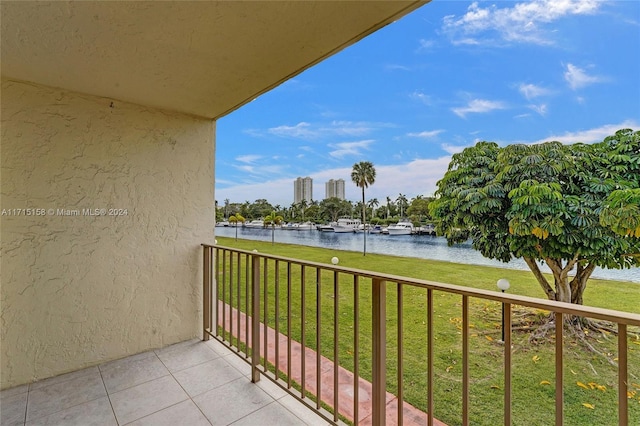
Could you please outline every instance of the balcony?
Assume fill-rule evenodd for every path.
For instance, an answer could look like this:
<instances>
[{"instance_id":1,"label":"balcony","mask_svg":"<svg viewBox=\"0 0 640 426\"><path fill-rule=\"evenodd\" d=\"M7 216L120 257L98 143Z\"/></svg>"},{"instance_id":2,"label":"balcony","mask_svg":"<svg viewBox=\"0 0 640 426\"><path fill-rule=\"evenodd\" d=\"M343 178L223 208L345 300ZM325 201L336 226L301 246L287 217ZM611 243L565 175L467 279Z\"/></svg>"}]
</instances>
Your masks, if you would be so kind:
<instances>
[{"instance_id":1,"label":"balcony","mask_svg":"<svg viewBox=\"0 0 640 426\"><path fill-rule=\"evenodd\" d=\"M190 340L161 349L147 352L30 384L2 391L0 423L4 426L31 425L137 425L168 425L203 426L228 424L241 425L270 424L287 425L323 425L328 423L271 382L263 381L256 386L250 382L251 367L217 341Z\"/></svg>"},{"instance_id":2,"label":"balcony","mask_svg":"<svg viewBox=\"0 0 640 426\"><path fill-rule=\"evenodd\" d=\"M563 324L570 316L610 322L617 330L612 340L615 353L614 384L598 385L601 392L608 392L608 405L614 413L611 424L636 424L640 415L633 383L637 378L638 352L628 347L640 324L640 315L550 301L323 264L219 246L204 245L204 335L222 343L251 365L251 378L254 383L270 380L331 423L346 422L357 424L441 424L438 418L444 413L448 424L527 424L531 402L522 398L520 387L529 378L518 375L517 363L539 361L515 345L512 324L524 309L552 317L556 324ZM576 404L586 410L591 407L575 401L573 389L576 385L588 388L568 365L566 346L574 344L564 327L556 327L552 340L553 355L546 372L549 378L538 385L546 387L544 401L536 401L536 409L549 409L547 424L573 424ZM488 368L502 376L499 384L481 383L475 348L486 342L483 336L490 342L494 358ZM482 330L474 324L490 311L499 312L503 310L503 343L489 337L496 330ZM445 298L454 299L460 314L449 319L450 328L435 329L434 325L443 312L437 308ZM490 387L496 391L489 401L477 401L473 390L478 386ZM442 351L437 339L458 341L459 354ZM458 375L442 375L442 361L446 358L460 371ZM421 324L404 324L410 312L418 309L425 320ZM478 413L488 403L495 408L492 412ZM412 351L417 341L425 351ZM590 354L585 354L584 359L592 368Z\"/></svg>"},{"instance_id":3,"label":"balcony","mask_svg":"<svg viewBox=\"0 0 640 426\"><path fill-rule=\"evenodd\" d=\"M607 390L615 395L616 417L610 424L637 424L638 414L632 383L637 374L637 352L631 353L627 342L640 325L640 315L558 303L299 260L219 246L203 245L203 340L188 341L3 391L1 395L1 421L2 425L75 424L136 425L294 424L410 424L443 425L436 416L443 411L436 396L443 382L436 372L437 360L450 355L439 351L437 338L447 331L433 329L439 302L443 297L459 298L460 320L450 321L461 346L460 384L452 387L452 399L458 401L460 416L448 424L475 424L473 342L480 330L474 328L474 303L504 305L504 341L494 367L504 378L494 400L501 418L489 417L490 424L517 424L524 419L514 417L514 407L521 406L513 384L523 379L513 367L517 354L512 348L512 321L519 306L551 312L558 324L569 314L609 321L617 326L617 384ZM556 425L571 424L565 417L567 388L576 385L567 379L563 327L555 330L554 372L548 400L555 407L552 416ZM416 357L424 361L423 408L411 405L407 382L416 380L413 354L406 347L416 338L425 342L427 349ZM424 326L408 326L403 322L419 297L424 307Z\"/></svg>"}]
</instances>

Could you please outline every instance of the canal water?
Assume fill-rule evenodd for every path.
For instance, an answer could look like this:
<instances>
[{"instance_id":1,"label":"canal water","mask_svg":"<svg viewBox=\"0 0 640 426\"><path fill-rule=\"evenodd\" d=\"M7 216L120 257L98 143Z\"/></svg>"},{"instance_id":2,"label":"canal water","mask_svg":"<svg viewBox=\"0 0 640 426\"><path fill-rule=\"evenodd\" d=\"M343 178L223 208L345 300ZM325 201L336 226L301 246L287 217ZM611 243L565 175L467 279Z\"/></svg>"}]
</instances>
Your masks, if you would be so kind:
<instances>
[{"instance_id":1,"label":"canal water","mask_svg":"<svg viewBox=\"0 0 640 426\"><path fill-rule=\"evenodd\" d=\"M473 249L470 243L466 243L449 247L445 238L427 235L415 235L393 236L381 234L367 234L367 253L373 253L447 261L468 264L474 264L521 270L528 270L527 264L519 258L507 263L485 258L477 251ZM275 229L275 242L295 244L351 251L363 251L363 233L345 233L321 232L314 229L302 231ZM636 268L620 270L596 269L592 275L593 278L610 279L640 283L640 268ZM271 241L272 230L238 227L237 232L238 238L265 241ZM235 237L237 230L233 227L215 227L216 236Z\"/></svg>"}]
</instances>

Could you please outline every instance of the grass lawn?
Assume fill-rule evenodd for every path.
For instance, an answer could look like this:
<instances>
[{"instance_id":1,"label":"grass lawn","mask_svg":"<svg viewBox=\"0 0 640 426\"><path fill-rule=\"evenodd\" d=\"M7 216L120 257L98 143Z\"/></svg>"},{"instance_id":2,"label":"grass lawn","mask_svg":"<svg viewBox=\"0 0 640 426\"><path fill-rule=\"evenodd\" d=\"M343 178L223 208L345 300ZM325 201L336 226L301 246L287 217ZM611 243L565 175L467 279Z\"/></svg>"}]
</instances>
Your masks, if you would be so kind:
<instances>
[{"instance_id":1,"label":"grass lawn","mask_svg":"<svg viewBox=\"0 0 640 426\"><path fill-rule=\"evenodd\" d=\"M343 266L496 291L496 280L506 277L511 283L510 293L543 298L542 291L530 272L403 257L369 254L286 244L217 237L220 245L327 264L336 255ZM500 343L500 303L471 298L470 303L470 382L471 424L494 425L502 422L503 375L502 364L504 347ZM586 351L584 347L567 337L565 341L564 376L565 424L617 424L617 370L602 356ZM512 353L513 425L545 425L554 423L554 344L533 345L528 342L528 330L514 331ZM461 424L462 353L461 332L461 296L434 291L434 378L435 417L450 425ZM405 401L426 412L427 389L426 290L407 286L404 290L403 350L404 368L402 383ZM299 268L292 269L291 334L294 339L302 340L302 288L304 283L305 309L304 333L307 346L316 348L316 306L320 307L320 338L322 354L333 359L334 300L333 277L326 273L321 277L321 291L317 292L315 271L309 270L301 280ZM360 350L360 375L371 380L371 294L368 280L362 280L358 300L360 307L358 336L354 336L354 288L352 278L341 274L339 290L339 363L352 371L354 363L354 338L358 339ZM584 296L584 304L640 314L640 284L591 279ZM387 284L387 390L397 393L396 365L397 356L397 295L395 284ZM630 424L640 424L640 330L629 329L629 370L632 390L638 392L629 400ZM278 325L286 333L286 270L280 265L280 299ZM616 337L603 334L593 337L591 343L602 353L616 354ZM269 273L269 326L275 325L275 266ZM545 314L514 306L514 323L534 319Z\"/></svg>"}]
</instances>

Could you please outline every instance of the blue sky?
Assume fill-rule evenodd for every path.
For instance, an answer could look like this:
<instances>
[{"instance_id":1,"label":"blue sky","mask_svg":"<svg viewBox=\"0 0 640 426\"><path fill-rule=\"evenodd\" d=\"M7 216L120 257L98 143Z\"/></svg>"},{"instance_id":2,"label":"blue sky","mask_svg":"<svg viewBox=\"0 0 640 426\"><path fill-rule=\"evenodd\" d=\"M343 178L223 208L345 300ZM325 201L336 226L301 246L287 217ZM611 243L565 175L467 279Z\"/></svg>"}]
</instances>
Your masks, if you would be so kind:
<instances>
[{"instance_id":1,"label":"blue sky","mask_svg":"<svg viewBox=\"0 0 640 426\"><path fill-rule=\"evenodd\" d=\"M314 180L313 199L323 200L326 180L343 178L346 182L346 198L356 202L362 194L349 178L354 162L371 161L377 170L376 182L366 190L366 199L376 198L383 204L387 197L432 195L453 154L484 139L501 145L559 140L566 143L599 141L621 128L640 129L640 1L552 0L479 2L435 0L319 64L218 121L217 126L215 200L242 202L264 198L273 204L289 207L293 201L293 180L310 175Z\"/></svg>"}]
</instances>

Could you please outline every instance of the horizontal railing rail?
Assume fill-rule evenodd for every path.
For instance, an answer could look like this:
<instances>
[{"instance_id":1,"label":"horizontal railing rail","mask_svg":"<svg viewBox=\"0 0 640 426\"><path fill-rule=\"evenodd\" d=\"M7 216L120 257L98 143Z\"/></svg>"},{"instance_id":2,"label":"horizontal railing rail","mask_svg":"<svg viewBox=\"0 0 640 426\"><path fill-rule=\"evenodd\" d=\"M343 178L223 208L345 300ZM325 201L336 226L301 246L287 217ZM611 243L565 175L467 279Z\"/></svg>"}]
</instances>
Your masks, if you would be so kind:
<instances>
[{"instance_id":1,"label":"horizontal railing rail","mask_svg":"<svg viewBox=\"0 0 640 426\"><path fill-rule=\"evenodd\" d=\"M467 425L472 422L470 413L472 388L471 357L472 315L470 303L501 304L504 339L502 353L503 386L502 405L504 425L512 425L513 385L512 323L516 306L548 312L561 325L568 316L609 321L617 326L617 408L619 425L629 425L629 327L640 327L640 315L636 314L527 297L284 257L215 245L203 244L204 263L203 314L204 339L217 338L251 364L253 382L259 381L261 376L268 377L330 422L337 423L342 419L357 424L365 420L375 425L385 425L389 411L394 411L394 424L409 423L408 416L423 415L430 426L439 422L434 416L436 379L435 360L449 355L438 352L434 327L439 304L435 297L459 297L460 318L451 318L460 347L460 424ZM556 426L564 424L565 392L564 327L555 327L554 400ZM423 383L422 413L404 400L407 380ZM417 311L423 318L422 324L405 324L408 312L414 318ZM424 355L409 351L405 342L415 342L424 349ZM425 361L424 372L414 364Z\"/></svg>"}]
</instances>

